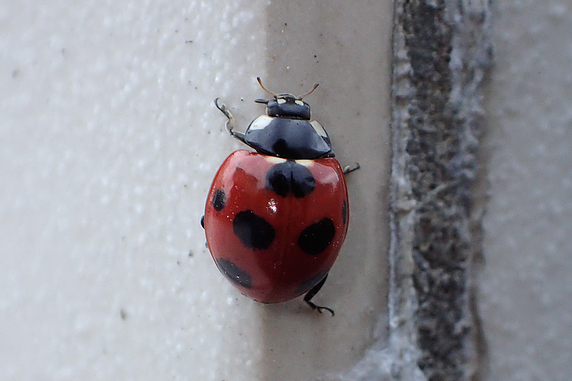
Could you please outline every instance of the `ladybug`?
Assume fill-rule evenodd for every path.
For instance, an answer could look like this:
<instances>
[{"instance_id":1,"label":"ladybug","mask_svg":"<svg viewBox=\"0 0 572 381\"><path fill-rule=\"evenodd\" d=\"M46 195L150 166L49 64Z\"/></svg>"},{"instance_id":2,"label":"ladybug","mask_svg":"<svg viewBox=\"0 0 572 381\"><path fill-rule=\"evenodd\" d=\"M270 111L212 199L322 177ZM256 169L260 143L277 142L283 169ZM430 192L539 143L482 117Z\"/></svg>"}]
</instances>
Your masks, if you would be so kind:
<instances>
[{"instance_id":1,"label":"ladybug","mask_svg":"<svg viewBox=\"0 0 572 381\"><path fill-rule=\"evenodd\" d=\"M208 247L218 268L241 293L261 303L275 303L287 301L305 294L304 300L312 309L329 311L334 316L332 309L314 304L311 300L324 284L345 239L348 228L349 214L348 194L344 175L359 168L359 164L343 169L335 158L328 134L317 121L311 120L310 107L303 99L317 88L317 83L309 93L299 97L286 93L277 95L267 90L257 78L262 89L272 95L272 100L258 99L254 102L266 104L266 115L262 115L253 120L244 133L235 131L235 120L227 108L216 99L214 104L227 118L226 129L231 135L256 151L236 150L222 164L214 179L207 198L205 210L201 223L205 230Z\"/></svg>"}]
</instances>

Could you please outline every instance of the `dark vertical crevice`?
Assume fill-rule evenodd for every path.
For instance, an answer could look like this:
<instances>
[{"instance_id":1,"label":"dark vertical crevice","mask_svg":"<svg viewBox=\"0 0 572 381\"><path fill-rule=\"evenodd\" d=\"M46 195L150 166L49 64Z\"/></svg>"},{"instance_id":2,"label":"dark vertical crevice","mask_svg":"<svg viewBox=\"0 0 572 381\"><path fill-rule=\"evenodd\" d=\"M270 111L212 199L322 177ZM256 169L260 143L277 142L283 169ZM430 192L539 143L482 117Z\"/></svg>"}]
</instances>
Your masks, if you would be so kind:
<instances>
[{"instance_id":1,"label":"dark vertical crevice","mask_svg":"<svg viewBox=\"0 0 572 381\"><path fill-rule=\"evenodd\" d=\"M480 107L483 77L491 61L488 3L441 0L397 0L394 57L394 140L393 203L395 238L401 240L407 228L414 232L408 241L396 242L402 251L394 256L396 268L403 267L399 262L411 262L412 293L416 307L408 317L414 320L413 344L418 352L416 364L428 380L461 380L474 379L478 362L476 343L480 342L473 301L471 267L475 253L479 251L480 237L474 234L473 204L479 142L484 125ZM403 214L403 204L413 205Z\"/></svg>"}]
</instances>

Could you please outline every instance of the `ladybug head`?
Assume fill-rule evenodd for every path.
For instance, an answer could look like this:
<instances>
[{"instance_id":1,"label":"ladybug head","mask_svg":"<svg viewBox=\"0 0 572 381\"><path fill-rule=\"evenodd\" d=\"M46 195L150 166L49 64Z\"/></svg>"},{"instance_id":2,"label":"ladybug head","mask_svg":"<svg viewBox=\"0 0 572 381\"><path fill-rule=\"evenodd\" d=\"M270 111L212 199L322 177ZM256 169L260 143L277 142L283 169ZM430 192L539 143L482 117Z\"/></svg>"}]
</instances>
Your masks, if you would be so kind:
<instances>
[{"instance_id":1,"label":"ladybug head","mask_svg":"<svg viewBox=\"0 0 572 381\"><path fill-rule=\"evenodd\" d=\"M268 155L290 159L312 159L329 156L333 156L331 144L328 134L318 122L310 119L310 106L301 99L314 91L318 87L317 83L309 93L298 97L287 93L275 95L264 88L259 77L257 79L262 88L273 96L273 100L257 99L256 102L266 104L267 115L262 115L253 120L246 130L244 136L244 142L258 152Z\"/></svg>"},{"instance_id":2,"label":"ladybug head","mask_svg":"<svg viewBox=\"0 0 572 381\"><path fill-rule=\"evenodd\" d=\"M304 97L310 95L318 86L317 82L311 91L301 96L297 97L289 93L285 93L276 95L268 90L263 86L259 77L257 79L262 89L272 95L274 99L270 100L260 99L256 99L255 102L262 103L267 105L267 115L273 117L291 118L305 120L311 120L310 105L302 100Z\"/></svg>"}]
</instances>

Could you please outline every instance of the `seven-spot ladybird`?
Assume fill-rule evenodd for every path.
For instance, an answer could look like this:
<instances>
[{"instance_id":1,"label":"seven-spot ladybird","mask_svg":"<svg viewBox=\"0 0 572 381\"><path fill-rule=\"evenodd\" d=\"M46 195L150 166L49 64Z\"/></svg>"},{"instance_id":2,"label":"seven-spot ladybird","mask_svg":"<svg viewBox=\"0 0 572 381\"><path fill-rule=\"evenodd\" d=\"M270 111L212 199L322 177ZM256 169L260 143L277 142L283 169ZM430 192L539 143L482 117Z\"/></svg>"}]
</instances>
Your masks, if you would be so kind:
<instances>
[{"instance_id":1,"label":"seven-spot ladybird","mask_svg":"<svg viewBox=\"0 0 572 381\"><path fill-rule=\"evenodd\" d=\"M320 312L325 309L335 314L330 308L317 305L310 301L323 285L346 237L349 218L349 202L344 174L357 169L359 165L343 169L334 157L329 136L319 123L310 118L310 106L302 99L317 89L317 83L308 94L297 97L288 93L276 95L266 89L257 77L260 87L273 96L272 100L257 99L256 102L266 104L266 113L253 120L244 133L234 131L235 121L228 109L216 99L215 104L228 119L226 126L229 134L257 151L238 150L231 154L223 163L215 177L208 195L204 216L201 222L206 232L207 244L219 270L245 295L263 303L284 302L306 293L304 301Z\"/></svg>"}]
</instances>

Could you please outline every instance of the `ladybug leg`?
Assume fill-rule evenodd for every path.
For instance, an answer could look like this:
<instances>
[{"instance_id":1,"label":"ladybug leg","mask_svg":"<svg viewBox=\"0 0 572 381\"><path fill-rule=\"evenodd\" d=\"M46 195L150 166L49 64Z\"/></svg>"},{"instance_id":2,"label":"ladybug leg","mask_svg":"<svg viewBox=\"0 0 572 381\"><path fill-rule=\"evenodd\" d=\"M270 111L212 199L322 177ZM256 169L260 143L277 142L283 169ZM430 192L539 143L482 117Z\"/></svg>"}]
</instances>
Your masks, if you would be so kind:
<instances>
[{"instance_id":1,"label":"ladybug leg","mask_svg":"<svg viewBox=\"0 0 572 381\"><path fill-rule=\"evenodd\" d=\"M235 119L227 108L223 103L219 103L219 98L215 98L215 105L228 119L225 126L230 135L240 141L246 144L244 140L245 138L244 133L234 131L235 125Z\"/></svg>"},{"instance_id":2,"label":"ladybug leg","mask_svg":"<svg viewBox=\"0 0 572 381\"><path fill-rule=\"evenodd\" d=\"M343 167L343 171L344 175L346 175L359 169L360 169L360 164L356 162L353 166L349 165Z\"/></svg>"},{"instance_id":3,"label":"ladybug leg","mask_svg":"<svg viewBox=\"0 0 572 381\"><path fill-rule=\"evenodd\" d=\"M319 306L314 303L310 301L319 291L322 287L326 281L327 277L327 274L324 278L309 291L305 294L304 300L311 308L316 310L320 313L322 313L322 310L326 310L332 314L333 317L335 315L334 311L330 308L323 306Z\"/></svg>"}]
</instances>

